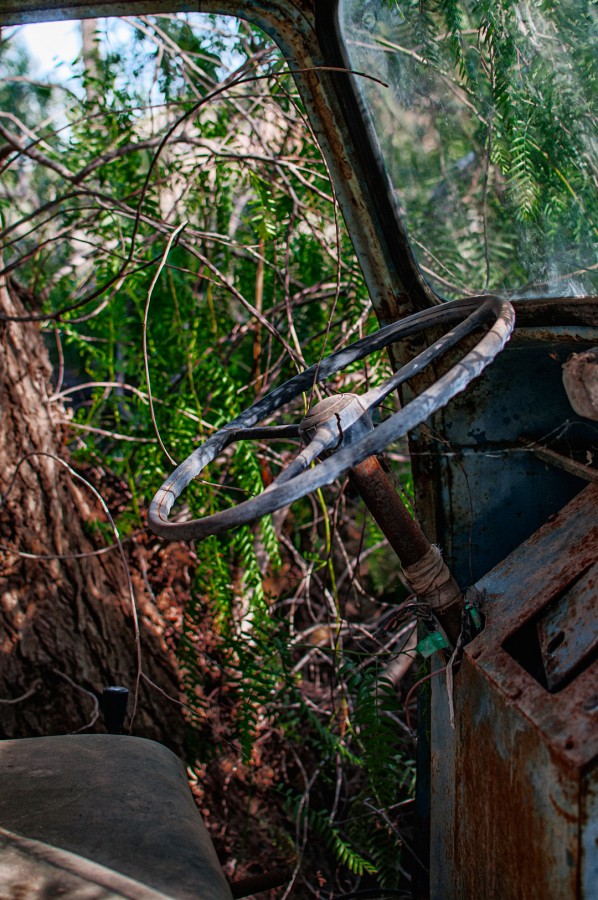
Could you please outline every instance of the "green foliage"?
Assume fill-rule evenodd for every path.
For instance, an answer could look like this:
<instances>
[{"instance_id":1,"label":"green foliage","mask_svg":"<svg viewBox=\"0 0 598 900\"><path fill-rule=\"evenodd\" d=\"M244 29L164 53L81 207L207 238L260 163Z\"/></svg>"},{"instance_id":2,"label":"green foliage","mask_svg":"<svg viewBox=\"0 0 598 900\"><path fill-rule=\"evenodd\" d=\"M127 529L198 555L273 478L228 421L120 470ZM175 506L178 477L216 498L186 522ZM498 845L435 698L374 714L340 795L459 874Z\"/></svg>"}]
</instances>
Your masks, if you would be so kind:
<instances>
[{"instance_id":1,"label":"green foliage","mask_svg":"<svg viewBox=\"0 0 598 900\"><path fill-rule=\"evenodd\" d=\"M386 679L378 664L364 669L347 660L342 670L348 692L353 698L353 726L361 752L362 762L368 777L368 788L379 807L384 809L395 801L406 775L404 754L397 738L397 724L394 717L398 712L396 688Z\"/></svg>"},{"instance_id":2,"label":"green foliage","mask_svg":"<svg viewBox=\"0 0 598 900\"><path fill-rule=\"evenodd\" d=\"M326 846L333 852L338 862L346 866L354 875L372 874L376 872L376 867L368 860L360 855L341 835L340 831L331 823L330 818L326 813L305 807L300 808L296 802L293 817L298 820L299 827L303 826L306 818L312 832L324 841Z\"/></svg>"}]
</instances>

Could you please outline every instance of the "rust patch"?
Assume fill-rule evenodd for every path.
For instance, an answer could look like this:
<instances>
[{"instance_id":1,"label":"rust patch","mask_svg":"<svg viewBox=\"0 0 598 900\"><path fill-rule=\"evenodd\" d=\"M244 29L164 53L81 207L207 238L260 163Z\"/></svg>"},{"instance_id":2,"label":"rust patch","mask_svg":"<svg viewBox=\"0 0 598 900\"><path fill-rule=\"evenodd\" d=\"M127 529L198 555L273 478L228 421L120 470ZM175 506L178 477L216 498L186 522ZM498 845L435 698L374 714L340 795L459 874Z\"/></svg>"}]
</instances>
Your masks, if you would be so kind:
<instances>
[{"instance_id":1,"label":"rust patch","mask_svg":"<svg viewBox=\"0 0 598 900\"><path fill-rule=\"evenodd\" d=\"M587 658L592 638L582 634L598 556L598 488L592 484L476 585L487 592L487 628L465 650L463 662L455 683L456 733L455 737L454 896L460 900L545 900L566 900L594 895L597 871L598 810L594 801L598 771L597 693L598 660ZM580 666L572 663L567 683L552 693L533 676L534 662L510 655L508 637L522 627L536 626L546 612L542 635L546 648L555 653L560 647L580 648ZM580 611L581 621L569 624L568 616ZM551 643L562 627L565 636L559 644ZM522 641L518 652L523 655L531 649ZM562 607L570 599L573 603L570 612ZM536 638L539 657L543 645Z\"/></svg>"},{"instance_id":2,"label":"rust patch","mask_svg":"<svg viewBox=\"0 0 598 900\"><path fill-rule=\"evenodd\" d=\"M458 680L459 724L457 738L457 787L455 829L456 897L495 900L522 898L526 900L570 900L575 897L579 857L577 822L578 777L575 770L558 769L540 734L512 703L506 701L465 661Z\"/></svg>"}]
</instances>

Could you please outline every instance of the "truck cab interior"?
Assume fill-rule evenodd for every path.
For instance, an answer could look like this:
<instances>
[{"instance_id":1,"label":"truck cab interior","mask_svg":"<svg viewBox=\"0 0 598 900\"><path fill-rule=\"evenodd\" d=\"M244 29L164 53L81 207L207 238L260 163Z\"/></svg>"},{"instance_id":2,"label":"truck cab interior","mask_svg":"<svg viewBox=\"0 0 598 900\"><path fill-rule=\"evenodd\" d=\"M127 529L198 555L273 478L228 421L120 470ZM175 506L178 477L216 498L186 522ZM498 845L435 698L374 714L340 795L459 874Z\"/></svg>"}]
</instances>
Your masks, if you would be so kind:
<instances>
[{"instance_id":1,"label":"truck cab interior","mask_svg":"<svg viewBox=\"0 0 598 900\"><path fill-rule=\"evenodd\" d=\"M258 518L350 472L375 517L374 474L360 469L400 437L408 434L419 532L386 495L378 523L408 571L437 545L456 590L447 600L435 581L421 589L447 642L428 659L432 669L446 668L450 678L434 678L419 707L416 806L418 852L426 867L414 869L412 896L441 900L598 898L598 502L598 360L596 84L585 77L594 62L597 15L588 3L447 3L477 24L468 30L426 4L383 0L91 0L0 0L0 26L92 17L194 11L244 17L276 41L293 76L323 154L380 330L326 358L256 402L178 466L156 495L149 522L162 538L193 541ZM0 743L0 888L18 885L24 896L228 897L232 896L175 757L159 744L120 735L71 735ZM340 409L317 410L292 432L312 439L277 482L252 501L194 522L169 521L170 509L192 479L233 441L242 440L294 396L384 346L396 374L377 395L373 389ZM373 409L396 389L402 398L400 411L379 424Z\"/></svg>"}]
</instances>

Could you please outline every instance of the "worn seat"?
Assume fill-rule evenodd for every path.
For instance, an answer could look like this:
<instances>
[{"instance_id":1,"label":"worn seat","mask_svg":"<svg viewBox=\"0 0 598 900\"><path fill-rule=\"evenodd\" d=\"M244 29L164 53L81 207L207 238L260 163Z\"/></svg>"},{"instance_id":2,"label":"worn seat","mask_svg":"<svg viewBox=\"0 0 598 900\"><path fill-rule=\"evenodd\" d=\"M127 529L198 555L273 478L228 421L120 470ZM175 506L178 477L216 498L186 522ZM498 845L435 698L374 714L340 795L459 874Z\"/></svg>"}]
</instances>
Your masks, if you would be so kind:
<instances>
[{"instance_id":1,"label":"worn seat","mask_svg":"<svg viewBox=\"0 0 598 900\"><path fill-rule=\"evenodd\" d=\"M232 896L206 829L192 799L181 761L164 746L144 739L118 735L75 735L0 741L0 895L8 888L10 896L44 897L59 896L98 898L121 896L135 898L167 897L200 900L231 900Z\"/></svg>"}]
</instances>

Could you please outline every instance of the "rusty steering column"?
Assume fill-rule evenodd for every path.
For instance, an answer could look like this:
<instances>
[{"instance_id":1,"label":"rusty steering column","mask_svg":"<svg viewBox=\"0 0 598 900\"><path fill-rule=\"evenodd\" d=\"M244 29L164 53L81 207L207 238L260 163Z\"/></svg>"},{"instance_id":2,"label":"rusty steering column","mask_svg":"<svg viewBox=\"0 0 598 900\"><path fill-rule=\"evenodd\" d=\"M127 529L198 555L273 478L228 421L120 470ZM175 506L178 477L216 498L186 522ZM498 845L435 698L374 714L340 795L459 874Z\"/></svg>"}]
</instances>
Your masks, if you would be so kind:
<instances>
[{"instance_id":1,"label":"rusty steering column","mask_svg":"<svg viewBox=\"0 0 598 900\"><path fill-rule=\"evenodd\" d=\"M451 645L455 646L461 633L463 602L463 595L443 560L439 549L430 544L417 522L411 515L376 456L371 456L349 469L349 479L359 493L401 563L404 573L420 603L428 606L445 633ZM374 426L368 411L357 395L348 393L326 398L315 405L299 425L299 433L306 444L314 438L319 427L334 425L338 431L338 444L327 455L354 443L373 430ZM361 414L356 416L356 406L361 408Z\"/></svg>"}]
</instances>

